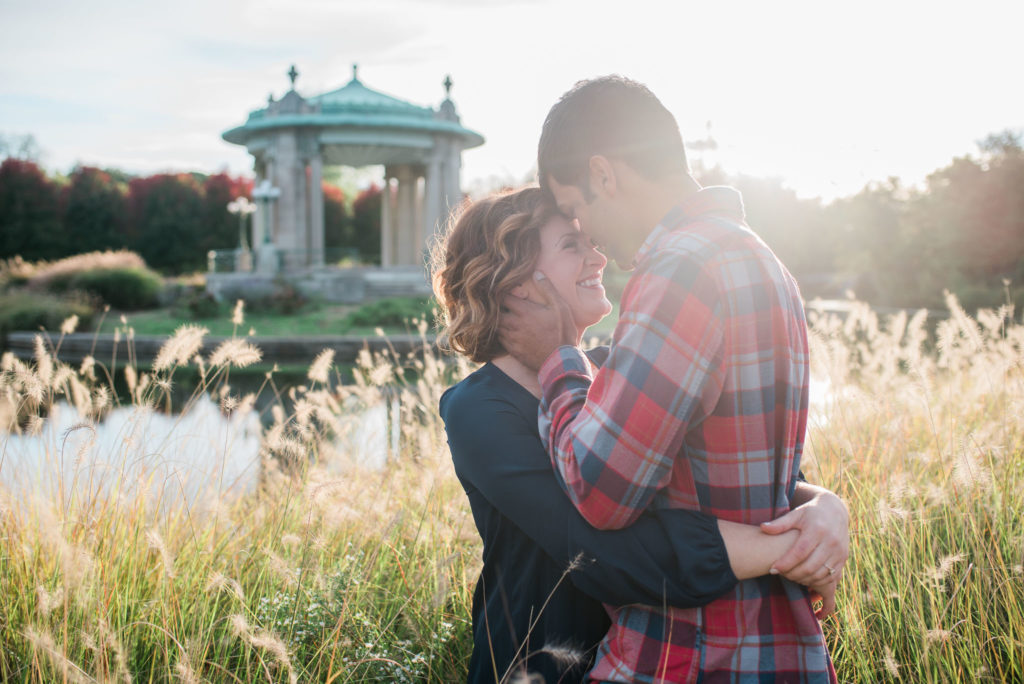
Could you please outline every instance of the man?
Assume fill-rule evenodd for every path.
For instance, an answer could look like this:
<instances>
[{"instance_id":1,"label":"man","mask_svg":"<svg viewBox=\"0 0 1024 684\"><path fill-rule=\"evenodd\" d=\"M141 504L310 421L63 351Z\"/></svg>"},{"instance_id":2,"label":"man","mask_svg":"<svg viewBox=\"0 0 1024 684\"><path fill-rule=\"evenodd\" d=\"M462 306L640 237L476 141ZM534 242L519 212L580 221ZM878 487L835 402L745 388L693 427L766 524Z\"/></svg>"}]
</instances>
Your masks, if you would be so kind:
<instances>
[{"instance_id":1,"label":"man","mask_svg":"<svg viewBox=\"0 0 1024 684\"><path fill-rule=\"evenodd\" d=\"M539 179L565 215L573 218L622 266L636 269L622 295L620 316L606 364L595 372L575 342L566 309L541 273L536 277L552 303L546 307L510 296L500 330L503 347L538 372L544 395L540 407L540 431L569 497L590 524L604 529L627 527L649 506L691 508L740 523L764 523L766 533L800 527L800 539L775 568L780 574L746 581L702 609L681 609L633 605L611 608L613 626L600 648L591 680L623 682L830 682L836 679L817 618L833 610L835 590L847 552L847 539L828 539L810 516L794 512L773 524L768 522L822 491L797 481L807 415L808 366L806 325L797 284L767 246L745 225L740 195L729 188L702 188L689 174L683 144L674 118L644 85L614 76L579 83L555 104L545 121L538 152ZM807 586L825 602L816 617Z\"/></svg>"}]
</instances>

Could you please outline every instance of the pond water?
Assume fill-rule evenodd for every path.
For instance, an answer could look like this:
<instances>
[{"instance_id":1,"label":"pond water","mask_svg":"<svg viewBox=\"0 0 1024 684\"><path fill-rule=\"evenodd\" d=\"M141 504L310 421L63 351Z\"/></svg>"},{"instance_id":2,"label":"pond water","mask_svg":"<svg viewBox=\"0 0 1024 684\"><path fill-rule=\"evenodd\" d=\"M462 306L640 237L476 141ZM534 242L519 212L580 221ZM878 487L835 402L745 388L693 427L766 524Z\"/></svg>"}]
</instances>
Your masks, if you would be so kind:
<instances>
[{"instance_id":1,"label":"pond water","mask_svg":"<svg viewBox=\"0 0 1024 684\"><path fill-rule=\"evenodd\" d=\"M185 414L173 415L135 407L114 408L99 424L85 420L73 406L63 402L55 404L38 434L0 436L0 486L16 495L61 498L92 493L132 497L144 488L157 505L166 506L184 499L191 507L198 502L228 499L255 490L260 476L260 420L257 411L227 417L213 400L203 394ZM380 468L385 461L389 440L387 409L382 405L342 418L342 431L335 448L361 464Z\"/></svg>"},{"instance_id":2,"label":"pond water","mask_svg":"<svg viewBox=\"0 0 1024 684\"><path fill-rule=\"evenodd\" d=\"M54 405L39 434L0 436L0 487L16 494L64 499L72 493L100 493L133 496L143 487L158 505L165 506L183 499L192 507L198 502L234 497L255 490L260 476L260 419L257 411L227 417L213 400L203 394L184 414L171 415L150 409L123 407L112 410L99 424L84 420L73 406L62 402ZM381 404L341 418L335 450L363 466L382 468L390 453L397 453L397 430L388 415L398 409ZM810 388L810 425L821 426L827 422L828 407L834 401L828 381L814 378Z\"/></svg>"}]
</instances>

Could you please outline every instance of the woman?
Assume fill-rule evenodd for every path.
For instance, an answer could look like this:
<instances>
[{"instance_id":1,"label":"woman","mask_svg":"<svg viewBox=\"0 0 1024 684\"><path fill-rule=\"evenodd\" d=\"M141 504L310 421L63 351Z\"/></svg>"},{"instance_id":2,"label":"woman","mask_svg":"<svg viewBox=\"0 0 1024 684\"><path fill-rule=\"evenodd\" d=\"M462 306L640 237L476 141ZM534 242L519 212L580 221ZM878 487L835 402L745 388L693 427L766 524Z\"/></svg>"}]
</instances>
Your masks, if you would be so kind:
<instances>
[{"instance_id":1,"label":"woman","mask_svg":"<svg viewBox=\"0 0 1024 684\"><path fill-rule=\"evenodd\" d=\"M571 309L580 336L612 310L600 280L607 261L575 224L562 217L537 187L476 201L463 212L434 253L434 290L441 304L449 347L483 366L445 393L440 404L456 472L468 496L474 519L484 543L483 566L473 599L474 644L469 682L500 682L517 675L538 674L546 682L580 682L591 663L593 650L610 625L602 605L663 604L684 607L703 605L734 586L737 580L764 575L795 540L797 532L771 536L754 527L727 522L685 510L651 510L625 530L597 531L581 517L561 489L536 428L540 388L536 375L502 350L496 338L500 303L506 295L540 298L532 277L535 270L544 273ZM592 350L590 359L599 366L608 349Z\"/></svg>"}]
</instances>

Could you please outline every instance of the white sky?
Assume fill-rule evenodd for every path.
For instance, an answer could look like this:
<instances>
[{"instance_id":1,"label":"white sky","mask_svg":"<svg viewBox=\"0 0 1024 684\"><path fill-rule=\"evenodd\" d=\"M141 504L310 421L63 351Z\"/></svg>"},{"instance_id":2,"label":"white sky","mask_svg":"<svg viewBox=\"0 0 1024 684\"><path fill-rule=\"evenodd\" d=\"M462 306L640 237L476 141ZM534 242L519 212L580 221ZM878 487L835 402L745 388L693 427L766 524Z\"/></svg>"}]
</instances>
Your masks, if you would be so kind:
<instances>
[{"instance_id":1,"label":"white sky","mask_svg":"<svg viewBox=\"0 0 1024 684\"><path fill-rule=\"evenodd\" d=\"M686 140L704 137L708 121L721 149L704 159L734 172L780 176L802 195L830 197L854 193L868 181L895 175L914 183L957 156L975 152L975 142L993 131L1024 128L1024 90L1022 86L1024 3L1019 0L953 2L946 0L774 1L533 0L95 0L0 0L0 134L35 134L48 168L66 172L76 162L144 173L167 170L252 172L245 149L221 141L220 133L243 122L249 111L286 92L288 65L297 64L299 93L313 95L345 85L356 61L365 85L422 105L437 106L443 97L442 80L450 72L463 124L484 134L487 144L464 154L463 184L469 187L493 176L522 181L532 169L542 119L553 102L578 79L615 72L646 82L676 116Z\"/></svg>"}]
</instances>

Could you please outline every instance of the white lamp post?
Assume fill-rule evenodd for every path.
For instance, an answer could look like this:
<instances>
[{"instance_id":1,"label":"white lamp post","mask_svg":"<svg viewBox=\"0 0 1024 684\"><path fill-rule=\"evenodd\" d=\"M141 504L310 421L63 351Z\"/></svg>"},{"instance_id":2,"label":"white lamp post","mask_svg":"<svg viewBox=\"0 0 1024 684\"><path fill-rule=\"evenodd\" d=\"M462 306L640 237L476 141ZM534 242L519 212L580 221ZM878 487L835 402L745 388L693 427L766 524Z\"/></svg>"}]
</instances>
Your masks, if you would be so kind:
<instances>
[{"instance_id":1,"label":"white lamp post","mask_svg":"<svg viewBox=\"0 0 1024 684\"><path fill-rule=\"evenodd\" d=\"M256 211L256 205L243 196L240 196L227 205L227 210L232 214L239 215L239 240L237 252L238 256L236 260L236 270L243 271L247 271L251 269L251 263L248 242L246 238L246 221L247 217Z\"/></svg>"}]
</instances>

